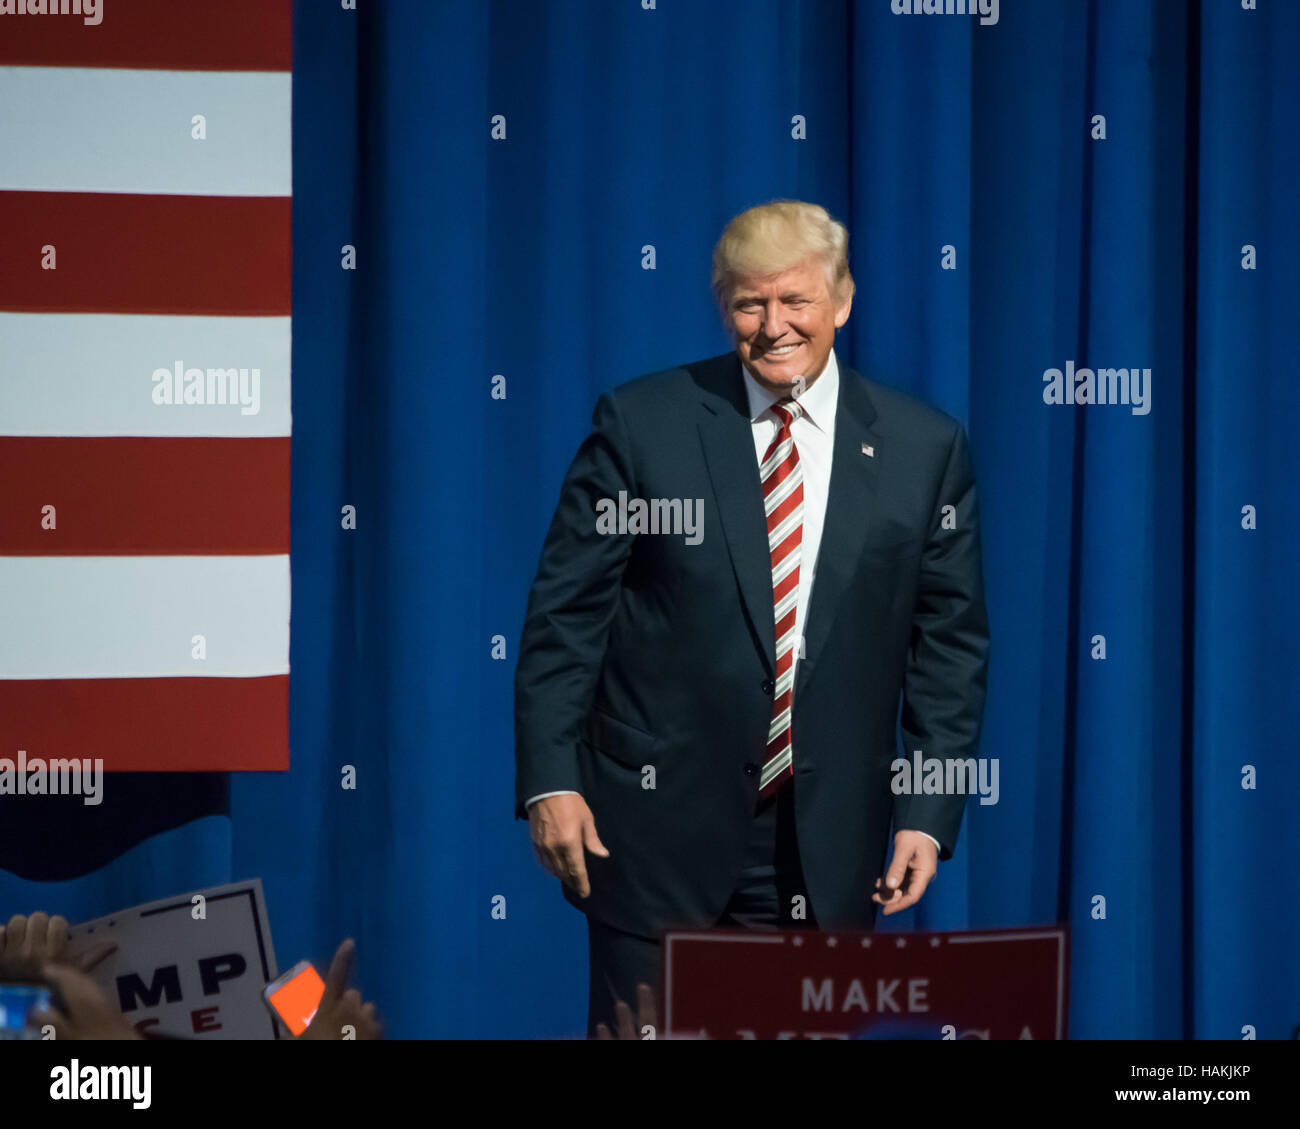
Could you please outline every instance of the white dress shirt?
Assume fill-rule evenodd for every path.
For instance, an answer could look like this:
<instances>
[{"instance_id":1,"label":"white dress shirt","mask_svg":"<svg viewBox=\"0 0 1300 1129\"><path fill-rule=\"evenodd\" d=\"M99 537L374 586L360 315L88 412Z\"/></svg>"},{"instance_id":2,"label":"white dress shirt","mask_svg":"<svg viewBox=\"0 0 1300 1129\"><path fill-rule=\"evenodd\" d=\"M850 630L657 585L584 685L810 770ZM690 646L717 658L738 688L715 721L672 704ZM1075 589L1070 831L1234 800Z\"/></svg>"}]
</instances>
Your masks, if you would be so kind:
<instances>
[{"instance_id":1,"label":"white dress shirt","mask_svg":"<svg viewBox=\"0 0 1300 1129\"><path fill-rule=\"evenodd\" d=\"M833 347L822 372L797 399L804 413L792 423L791 431L803 474L803 525L796 623L797 642L793 662L793 674L797 676L798 664L804 655L803 636L811 599L829 492L839 388L839 368ZM769 409L785 395L771 392L758 383L742 363L757 465L760 465L780 426L778 417ZM539 794L526 800L526 807L548 796L573 793L571 789ZM794 757L798 758L798 732L792 731ZM938 848L939 841L926 834Z\"/></svg>"}]
</instances>

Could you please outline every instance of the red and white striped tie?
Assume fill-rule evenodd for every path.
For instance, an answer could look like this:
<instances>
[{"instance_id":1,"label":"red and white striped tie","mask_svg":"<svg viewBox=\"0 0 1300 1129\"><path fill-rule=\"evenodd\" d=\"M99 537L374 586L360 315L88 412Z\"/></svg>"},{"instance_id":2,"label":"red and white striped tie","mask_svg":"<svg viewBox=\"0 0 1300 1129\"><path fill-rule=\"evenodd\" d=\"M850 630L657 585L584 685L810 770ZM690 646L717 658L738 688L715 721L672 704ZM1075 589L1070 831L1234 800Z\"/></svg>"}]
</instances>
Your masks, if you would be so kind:
<instances>
[{"instance_id":1,"label":"red and white striped tie","mask_svg":"<svg viewBox=\"0 0 1300 1129\"><path fill-rule=\"evenodd\" d=\"M793 400L784 400L771 407L781 424L759 467L764 497L772 571L776 648L776 675L772 718L760 779L760 796L771 796L793 777L791 724L796 621L802 540L803 475L791 430L792 423L803 415L803 408Z\"/></svg>"}]
</instances>

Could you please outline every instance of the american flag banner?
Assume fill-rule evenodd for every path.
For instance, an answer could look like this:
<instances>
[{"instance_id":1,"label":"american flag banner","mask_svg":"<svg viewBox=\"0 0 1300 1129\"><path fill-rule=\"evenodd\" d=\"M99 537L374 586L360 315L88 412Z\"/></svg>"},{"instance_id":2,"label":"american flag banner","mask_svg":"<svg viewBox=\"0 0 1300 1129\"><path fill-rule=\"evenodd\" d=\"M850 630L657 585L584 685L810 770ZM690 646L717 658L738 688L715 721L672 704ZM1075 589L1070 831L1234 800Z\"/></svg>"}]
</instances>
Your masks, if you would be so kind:
<instances>
[{"instance_id":1,"label":"american flag banner","mask_svg":"<svg viewBox=\"0 0 1300 1129\"><path fill-rule=\"evenodd\" d=\"M282 770L288 767L291 263L291 0L0 0L0 758L102 758L104 771Z\"/></svg>"}]
</instances>

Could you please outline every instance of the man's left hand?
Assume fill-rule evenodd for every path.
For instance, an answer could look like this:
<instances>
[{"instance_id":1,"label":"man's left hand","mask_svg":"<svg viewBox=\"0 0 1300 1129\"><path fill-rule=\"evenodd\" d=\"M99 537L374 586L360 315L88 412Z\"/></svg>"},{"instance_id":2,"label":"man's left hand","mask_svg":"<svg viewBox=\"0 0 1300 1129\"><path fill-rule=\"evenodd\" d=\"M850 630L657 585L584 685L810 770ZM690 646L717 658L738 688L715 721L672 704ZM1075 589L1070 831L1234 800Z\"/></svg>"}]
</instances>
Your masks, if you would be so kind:
<instances>
[{"instance_id":1,"label":"man's left hand","mask_svg":"<svg viewBox=\"0 0 1300 1129\"><path fill-rule=\"evenodd\" d=\"M937 870L938 850L930 838L918 831L902 830L895 833L893 857L885 878L875 880L876 891L872 896L873 901L885 907L882 913L886 916L910 907L919 901Z\"/></svg>"}]
</instances>

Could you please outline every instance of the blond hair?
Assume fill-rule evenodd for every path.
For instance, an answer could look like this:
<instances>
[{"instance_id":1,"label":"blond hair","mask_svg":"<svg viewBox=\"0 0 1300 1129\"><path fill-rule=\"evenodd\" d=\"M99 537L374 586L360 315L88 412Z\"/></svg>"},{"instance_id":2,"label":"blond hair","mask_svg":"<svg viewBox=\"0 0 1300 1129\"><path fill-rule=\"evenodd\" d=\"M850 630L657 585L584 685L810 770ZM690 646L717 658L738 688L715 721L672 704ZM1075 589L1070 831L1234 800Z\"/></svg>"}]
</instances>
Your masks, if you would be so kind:
<instances>
[{"instance_id":1,"label":"blond hair","mask_svg":"<svg viewBox=\"0 0 1300 1129\"><path fill-rule=\"evenodd\" d=\"M828 290L834 299L841 300L853 296L855 284L848 268L848 229L819 205L791 199L778 199L748 209L730 220L715 246L712 259L711 288L724 318L730 316L727 307L737 280L742 277L778 274L800 264L813 256L825 266Z\"/></svg>"}]
</instances>

